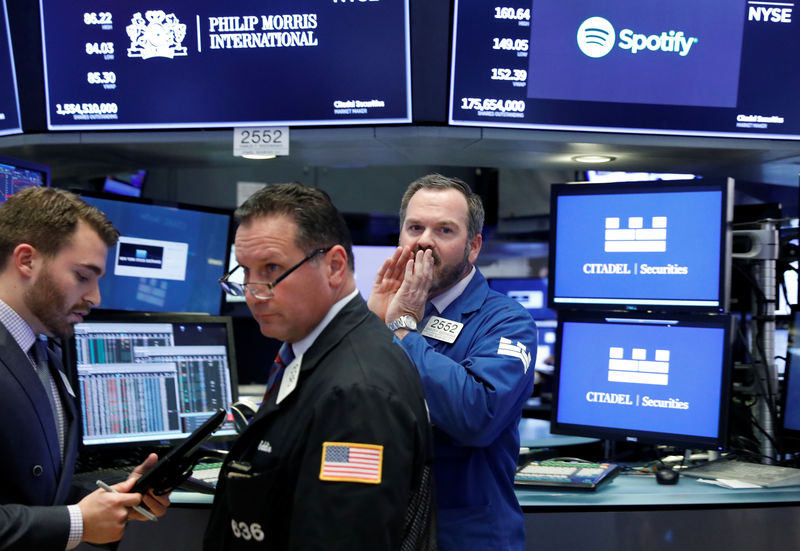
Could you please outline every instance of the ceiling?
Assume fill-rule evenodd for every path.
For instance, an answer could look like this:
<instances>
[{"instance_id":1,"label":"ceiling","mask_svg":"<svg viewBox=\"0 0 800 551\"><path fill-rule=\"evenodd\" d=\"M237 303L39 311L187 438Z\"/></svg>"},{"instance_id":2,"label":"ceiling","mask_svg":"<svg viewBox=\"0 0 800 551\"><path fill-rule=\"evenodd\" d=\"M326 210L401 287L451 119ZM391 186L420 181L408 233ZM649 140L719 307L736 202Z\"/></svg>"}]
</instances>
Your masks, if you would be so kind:
<instances>
[{"instance_id":1,"label":"ceiling","mask_svg":"<svg viewBox=\"0 0 800 551\"><path fill-rule=\"evenodd\" d=\"M657 172L682 172L712 176L731 176L746 181L797 187L800 170L800 141L743 139L523 130L443 126L389 126L385 127L311 128L291 128L290 156L277 161L260 161L267 172L271 162L290 163L305 166L339 168L432 165L526 169L570 174L587 169ZM50 165L54 181L86 178L133 169L224 167L242 165L255 162L233 157L233 131L224 130L93 132L26 134L0 138L0 154ZM570 157L590 153L602 153L616 158L610 163L589 166L575 162Z\"/></svg>"}]
</instances>

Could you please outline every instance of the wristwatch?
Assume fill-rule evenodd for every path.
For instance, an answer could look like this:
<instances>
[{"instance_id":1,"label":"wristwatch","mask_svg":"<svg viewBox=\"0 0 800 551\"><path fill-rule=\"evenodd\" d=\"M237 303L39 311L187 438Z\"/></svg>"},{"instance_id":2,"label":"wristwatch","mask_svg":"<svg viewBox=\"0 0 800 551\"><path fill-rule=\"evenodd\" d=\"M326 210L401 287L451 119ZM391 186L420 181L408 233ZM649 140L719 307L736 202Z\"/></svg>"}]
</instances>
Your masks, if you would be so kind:
<instances>
[{"instance_id":1,"label":"wristwatch","mask_svg":"<svg viewBox=\"0 0 800 551\"><path fill-rule=\"evenodd\" d=\"M402 328L407 329L413 331L417 331L417 320L413 316L409 315L403 315L388 324L387 322L387 327L392 331Z\"/></svg>"}]
</instances>

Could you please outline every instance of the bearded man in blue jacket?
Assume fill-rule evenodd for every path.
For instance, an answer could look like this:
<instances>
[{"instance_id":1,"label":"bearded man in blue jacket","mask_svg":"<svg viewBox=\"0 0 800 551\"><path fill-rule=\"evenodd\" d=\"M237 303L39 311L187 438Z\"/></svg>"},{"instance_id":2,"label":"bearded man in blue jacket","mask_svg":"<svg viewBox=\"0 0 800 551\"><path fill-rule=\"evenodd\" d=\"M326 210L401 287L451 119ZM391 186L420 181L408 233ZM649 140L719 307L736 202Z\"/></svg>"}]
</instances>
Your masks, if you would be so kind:
<instances>
[{"instance_id":1,"label":"bearded man in blue jacket","mask_svg":"<svg viewBox=\"0 0 800 551\"><path fill-rule=\"evenodd\" d=\"M489 288L486 279L474 265L481 249L484 212L480 198L462 180L431 174L411 183L401 202L399 247L378 271L368 305L392 330L420 372L434 430L434 472L438 504L440 550L521 550L525 548L524 519L512 486L519 452L519 424L523 403L532 395L537 337L535 322L519 303Z\"/></svg>"}]
</instances>

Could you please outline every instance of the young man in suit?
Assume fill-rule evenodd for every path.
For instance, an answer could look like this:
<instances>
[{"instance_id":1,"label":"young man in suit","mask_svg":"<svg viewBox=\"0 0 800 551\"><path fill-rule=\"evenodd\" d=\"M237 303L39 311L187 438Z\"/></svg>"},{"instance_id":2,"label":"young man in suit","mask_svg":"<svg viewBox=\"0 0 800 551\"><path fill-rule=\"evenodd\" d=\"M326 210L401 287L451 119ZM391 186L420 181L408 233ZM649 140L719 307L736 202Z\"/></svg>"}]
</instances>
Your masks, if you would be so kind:
<instances>
[{"instance_id":1,"label":"young man in suit","mask_svg":"<svg viewBox=\"0 0 800 551\"><path fill-rule=\"evenodd\" d=\"M72 548L82 541L101 544L121 539L128 518L144 519L129 508L142 502L141 494L126 494L137 478L157 461L154 453L126 481L116 486L119 494L98 490L73 503L79 496L71 484L77 454L79 405L58 357L48 350L42 338L67 338L73 334L73 326L100 302L98 281L105 271L108 248L116 242L119 233L102 213L68 192L53 188L29 188L14 194L0 208L0 388L4 392L0 405L0 438L4 451L0 460L0 550L29 549L61 551ZM163 515L169 499L146 495L143 502L157 515Z\"/></svg>"}]
</instances>

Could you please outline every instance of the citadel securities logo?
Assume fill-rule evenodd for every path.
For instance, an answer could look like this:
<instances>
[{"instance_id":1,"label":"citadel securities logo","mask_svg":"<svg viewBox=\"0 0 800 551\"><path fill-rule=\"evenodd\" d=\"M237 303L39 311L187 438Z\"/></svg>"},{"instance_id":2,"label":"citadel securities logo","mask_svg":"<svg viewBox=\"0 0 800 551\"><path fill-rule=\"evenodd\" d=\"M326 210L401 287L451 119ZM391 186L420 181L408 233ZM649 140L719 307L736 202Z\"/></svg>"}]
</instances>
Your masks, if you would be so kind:
<instances>
[{"instance_id":1,"label":"citadel securities logo","mask_svg":"<svg viewBox=\"0 0 800 551\"><path fill-rule=\"evenodd\" d=\"M605 222L605 252L665 252L667 248L667 216L652 216L649 229L644 226L644 217L628 217L627 228L622 228L620 217L606 217Z\"/></svg>"},{"instance_id":2,"label":"citadel securities logo","mask_svg":"<svg viewBox=\"0 0 800 551\"><path fill-rule=\"evenodd\" d=\"M649 360L648 353L645 348L631 348L629 359L625 357L625 351L623 347L613 347L609 347L609 361L608 382L619 382L654 385L667 385L669 380L670 356L670 351L665 349L656 349Z\"/></svg>"},{"instance_id":3,"label":"citadel securities logo","mask_svg":"<svg viewBox=\"0 0 800 551\"><path fill-rule=\"evenodd\" d=\"M683 31L671 30L649 35L638 33L628 28L619 31L619 40L618 47L633 54L643 51L675 53L682 57L688 56L692 46L698 42L698 37L687 37ZM615 30L611 22L601 17L590 17L580 25L577 34L577 43L582 53L592 58L600 58L609 54L615 45L616 37Z\"/></svg>"},{"instance_id":4,"label":"citadel securities logo","mask_svg":"<svg viewBox=\"0 0 800 551\"><path fill-rule=\"evenodd\" d=\"M583 22L578 29L577 38L577 42L580 49L587 57L598 58L603 57L612 51L616 38L615 30L612 24L604 18L600 17L590 17Z\"/></svg>"},{"instance_id":5,"label":"citadel securities logo","mask_svg":"<svg viewBox=\"0 0 800 551\"><path fill-rule=\"evenodd\" d=\"M131 24L126 27L126 31L131 41L131 45L128 49L128 57L140 57L145 60L154 57L163 57L171 59L177 56L187 56L187 48L181 45L186 35L186 25L181 23L174 14L167 15L164 11L158 10L145 11L145 18L142 17L141 12L137 12L132 16Z\"/></svg>"}]
</instances>

